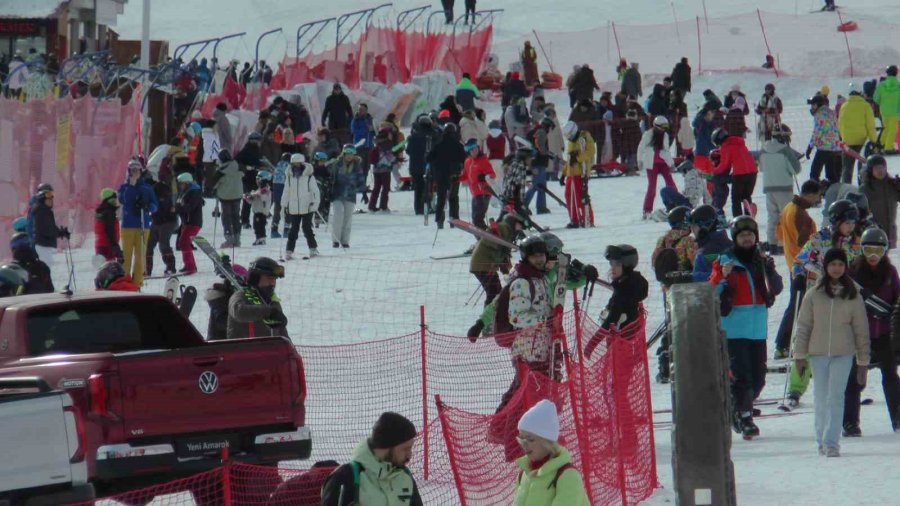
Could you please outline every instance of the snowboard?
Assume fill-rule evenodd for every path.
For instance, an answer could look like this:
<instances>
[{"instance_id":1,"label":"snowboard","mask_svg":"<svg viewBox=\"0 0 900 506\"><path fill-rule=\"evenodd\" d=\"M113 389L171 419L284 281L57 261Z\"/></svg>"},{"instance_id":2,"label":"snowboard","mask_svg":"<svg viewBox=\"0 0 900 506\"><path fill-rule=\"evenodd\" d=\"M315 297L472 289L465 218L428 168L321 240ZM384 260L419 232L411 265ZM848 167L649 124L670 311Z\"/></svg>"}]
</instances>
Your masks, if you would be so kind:
<instances>
[{"instance_id":1,"label":"snowboard","mask_svg":"<svg viewBox=\"0 0 900 506\"><path fill-rule=\"evenodd\" d=\"M179 288L182 286L178 277L176 276L172 276L167 279L165 285L163 295L168 299L174 303L176 303L176 295L179 294Z\"/></svg>"},{"instance_id":2,"label":"snowboard","mask_svg":"<svg viewBox=\"0 0 900 506\"><path fill-rule=\"evenodd\" d=\"M441 256L437 256L433 255L429 257L433 260L443 260L463 258L467 258L471 256L471 253L463 253L459 254L454 254Z\"/></svg>"},{"instance_id":3,"label":"snowboard","mask_svg":"<svg viewBox=\"0 0 900 506\"><path fill-rule=\"evenodd\" d=\"M213 262L216 274L224 278L231 283L233 287L244 287L243 283L233 272L230 259L226 254L220 257L216 250L208 240L199 235L192 238L193 243Z\"/></svg>"},{"instance_id":4,"label":"snowboard","mask_svg":"<svg viewBox=\"0 0 900 506\"><path fill-rule=\"evenodd\" d=\"M454 227L467 232L479 239L484 239L488 241L510 249L511 250L517 250L517 246L487 231L481 229L465 221L458 219L452 219L448 222Z\"/></svg>"},{"instance_id":5,"label":"snowboard","mask_svg":"<svg viewBox=\"0 0 900 506\"><path fill-rule=\"evenodd\" d=\"M189 317L196 302L197 298L197 289L193 286L188 286L180 285L180 295L176 302L176 304L181 312L185 317Z\"/></svg>"}]
</instances>

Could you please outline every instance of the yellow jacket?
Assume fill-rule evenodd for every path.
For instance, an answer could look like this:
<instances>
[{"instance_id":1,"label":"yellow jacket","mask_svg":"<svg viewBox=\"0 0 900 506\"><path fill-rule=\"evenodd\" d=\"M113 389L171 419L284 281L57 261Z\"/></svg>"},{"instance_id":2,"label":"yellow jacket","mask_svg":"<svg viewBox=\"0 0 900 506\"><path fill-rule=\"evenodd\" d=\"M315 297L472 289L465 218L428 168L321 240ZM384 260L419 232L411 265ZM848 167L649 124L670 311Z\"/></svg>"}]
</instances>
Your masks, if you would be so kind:
<instances>
[{"instance_id":1,"label":"yellow jacket","mask_svg":"<svg viewBox=\"0 0 900 506\"><path fill-rule=\"evenodd\" d=\"M785 259L789 268L793 268L797 256L803 247L816 232L816 223L809 215L807 211L811 206L800 197L795 195L782 211L776 229L776 235L783 243Z\"/></svg>"},{"instance_id":2,"label":"yellow jacket","mask_svg":"<svg viewBox=\"0 0 900 506\"><path fill-rule=\"evenodd\" d=\"M877 139L874 115L872 108L861 95L854 95L850 96L840 109L840 115L838 119L838 129L842 139L846 144L854 146L862 146L867 138L874 143Z\"/></svg>"},{"instance_id":3,"label":"yellow jacket","mask_svg":"<svg viewBox=\"0 0 900 506\"><path fill-rule=\"evenodd\" d=\"M590 133L586 130L582 130L574 141L567 142L567 147L565 160L566 164L563 170L565 177L576 176L585 176L590 174L596 155L596 145ZM576 156L576 165L571 165L571 159L573 152Z\"/></svg>"}]
</instances>

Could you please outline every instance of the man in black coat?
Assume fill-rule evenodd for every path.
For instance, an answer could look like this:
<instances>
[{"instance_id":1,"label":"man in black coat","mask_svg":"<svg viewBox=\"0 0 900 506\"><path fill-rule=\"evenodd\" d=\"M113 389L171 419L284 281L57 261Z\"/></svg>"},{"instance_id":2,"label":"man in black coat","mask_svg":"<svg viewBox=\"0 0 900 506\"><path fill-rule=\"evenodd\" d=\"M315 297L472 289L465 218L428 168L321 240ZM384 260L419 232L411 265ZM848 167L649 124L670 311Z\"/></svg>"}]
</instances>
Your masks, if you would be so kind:
<instances>
[{"instance_id":1,"label":"man in black coat","mask_svg":"<svg viewBox=\"0 0 900 506\"><path fill-rule=\"evenodd\" d=\"M258 172L259 167L271 165L263 158L261 149L262 135L257 132L250 133L247 142L241 150L233 159L239 164L242 175L243 190L245 194L257 189L256 177ZM241 216L241 224L244 229L250 229L250 214L251 210L250 203L242 199Z\"/></svg>"},{"instance_id":2,"label":"man in black coat","mask_svg":"<svg viewBox=\"0 0 900 506\"><path fill-rule=\"evenodd\" d=\"M457 127L452 122L445 126L441 139L428 154L426 159L430 164L430 168L433 180L436 181L438 198L435 213L435 218L438 228L443 228L444 216L444 208L448 200L450 219L459 219L459 200L458 196L459 184L459 176L461 172L467 155L460 141Z\"/></svg>"},{"instance_id":3,"label":"man in black coat","mask_svg":"<svg viewBox=\"0 0 900 506\"><path fill-rule=\"evenodd\" d=\"M680 91L682 96L691 91L691 68L686 57L682 57L679 63L676 64L672 72L671 77L673 85L673 89Z\"/></svg>"},{"instance_id":4,"label":"man in black coat","mask_svg":"<svg viewBox=\"0 0 900 506\"><path fill-rule=\"evenodd\" d=\"M518 97L525 98L531 96L524 82L520 77L520 72L511 72L509 80L506 83L503 88L503 93L501 101L501 104L504 109L508 106L515 103L515 102Z\"/></svg>"},{"instance_id":5,"label":"man in black coat","mask_svg":"<svg viewBox=\"0 0 900 506\"><path fill-rule=\"evenodd\" d=\"M414 210L416 215L422 215L425 211L425 201L429 193L426 187L425 172L427 163L426 158L433 148L440 140L440 132L434 128L432 119L428 115L422 114L413 126L410 135L407 139L406 152L409 157L409 171L412 181L414 196Z\"/></svg>"},{"instance_id":6,"label":"man in black coat","mask_svg":"<svg viewBox=\"0 0 900 506\"><path fill-rule=\"evenodd\" d=\"M642 96L642 82L639 70L639 63L633 62L631 66L625 72L622 79L621 90L625 95L636 98Z\"/></svg>"},{"instance_id":7,"label":"man in black coat","mask_svg":"<svg viewBox=\"0 0 900 506\"><path fill-rule=\"evenodd\" d=\"M341 145L351 142L350 125L354 113L349 98L343 92L340 83L334 83L332 94L326 99L324 108L322 114L321 122L322 126L326 126L338 140Z\"/></svg>"},{"instance_id":8,"label":"man in black coat","mask_svg":"<svg viewBox=\"0 0 900 506\"><path fill-rule=\"evenodd\" d=\"M576 101L589 100L593 100L593 96L594 90L600 90L593 71L586 63L579 69L578 73L574 76L570 92L574 97Z\"/></svg>"}]
</instances>

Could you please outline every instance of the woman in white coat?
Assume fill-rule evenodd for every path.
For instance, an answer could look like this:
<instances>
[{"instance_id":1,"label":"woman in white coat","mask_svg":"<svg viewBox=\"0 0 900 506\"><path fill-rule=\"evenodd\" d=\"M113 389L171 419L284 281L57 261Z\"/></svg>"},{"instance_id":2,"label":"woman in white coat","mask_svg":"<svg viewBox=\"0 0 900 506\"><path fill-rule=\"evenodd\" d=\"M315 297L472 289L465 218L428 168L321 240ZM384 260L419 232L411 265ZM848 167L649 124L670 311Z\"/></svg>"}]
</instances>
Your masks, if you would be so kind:
<instances>
[{"instance_id":1,"label":"woman in white coat","mask_svg":"<svg viewBox=\"0 0 900 506\"><path fill-rule=\"evenodd\" d=\"M673 165L673 160L667 138L667 132L669 128L669 121L664 116L656 116L653 121L653 126L644 133L639 144L637 155L639 168L647 173L648 185L643 204L643 219L647 219L652 211L656 192L657 176L661 175L667 187L677 188L671 173Z\"/></svg>"},{"instance_id":2,"label":"woman in white coat","mask_svg":"<svg viewBox=\"0 0 900 506\"><path fill-rule=\"evenodd\" d=\"M285 185L282 196L281 205L286 215L286 220L290 225L286 250L286 260L292 260L299 231L301 225L309 250L309 257L318 256L317 244L313 230L313 217L319 206L321 196L318 184L314 177L314 167L306 161L303 154L293 154L290 160L290 170L286 173Z\"/></svg>"}]
</instances>

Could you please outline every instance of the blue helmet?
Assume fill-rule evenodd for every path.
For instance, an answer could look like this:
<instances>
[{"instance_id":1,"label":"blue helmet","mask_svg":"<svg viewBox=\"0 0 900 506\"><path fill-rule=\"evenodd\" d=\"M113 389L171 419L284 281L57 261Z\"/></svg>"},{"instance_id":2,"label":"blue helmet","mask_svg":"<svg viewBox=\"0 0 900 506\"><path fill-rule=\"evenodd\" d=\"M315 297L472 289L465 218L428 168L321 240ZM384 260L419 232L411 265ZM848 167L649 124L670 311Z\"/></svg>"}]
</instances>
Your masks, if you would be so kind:
<instances>
[{"instance_id":1,"label":"blue helmet","mask_svg":"<svg viewBox=\"0 0 900 506\"><path fill-rule=\"evenodd\" d=\"M262 180L265 181L271 181L272 179L272 175L269 171L263 170L262 170L257 173L257 178Z\"/></svg>"}]
</instances>

